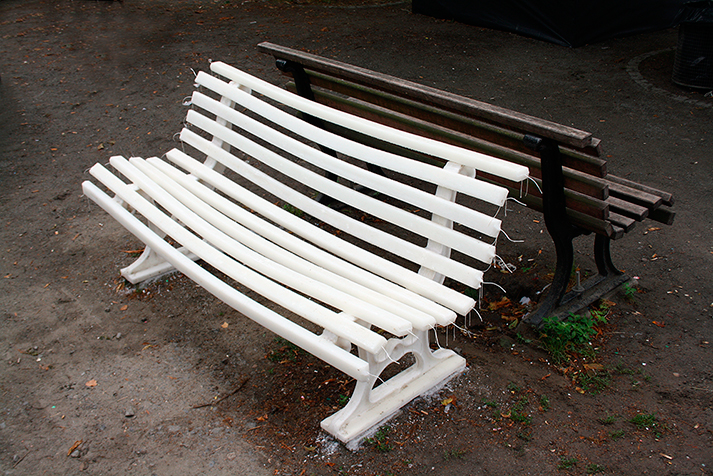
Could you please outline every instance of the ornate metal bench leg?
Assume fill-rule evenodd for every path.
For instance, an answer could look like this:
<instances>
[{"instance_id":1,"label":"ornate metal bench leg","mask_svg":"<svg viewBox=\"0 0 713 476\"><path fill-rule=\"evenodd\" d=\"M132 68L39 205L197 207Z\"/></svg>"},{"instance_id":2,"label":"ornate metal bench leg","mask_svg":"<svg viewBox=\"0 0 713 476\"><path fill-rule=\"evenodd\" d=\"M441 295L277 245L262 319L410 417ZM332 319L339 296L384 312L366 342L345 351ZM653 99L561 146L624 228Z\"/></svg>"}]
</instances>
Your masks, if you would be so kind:
<instances>
[{"instance_id":1,"label":"ornate metal bench leg","mask_svg":"<svg viewBox=\"0 0 713 476\"><path fill-rule=\"evenodd\" d=\"M546 294L535 312L529 315L527 319L532 325L539 326L544 318L550 315L553 310L559 306L565 294L571 274L574 261L572 241L578 233L570 223L566 213L564 189L564 178L562 170L562 161L557 143L551 140L532 136L525 136L525 144L541 154L543 210L547 230L554 242L557 258L554 278Z\"/></svg>"},{"instance_id":2,"label":"ornate metal bench leg","mask_svg":"<svg viewBox=\"0 0 713 476\"><path fill-rule=\"evenodd\" d=\"M321 425L323 429L343 442L350 448L358 447L362 438L377 430L380 423L397 413L406 403L419 396L437 391L445 382L465 369L465 359L454 352L443 348L433 351L429 348L429 330L422 330L402 338L391 338L381 353L377 355L369 354L359 348L359 356L369 362L370 374L368 379L357 382L349 403L339 411L322 421ZM399 360L405 355L410 353L415 361L412 365L385 381L381 381L380 375L387 366Z\"/></svg>"},{"instance_id":3,"label":"ornate metal bench leg","mask_svg":"<svg viewBox=\"0 0 713 476\"><path fill-rule=\"evenodd\" d=\"M541 326L544 318L551 317L563 319L596 301L629 279L613 265L610 253L610 238L596 234L594 241L594 256L599 274L587 280L579 288L566 293L574 262L572 240L583 232L570 224L566 212L562 163L558 145L554 141L532 136L525 136L525 144L541 154L543 209L547 229L555 245L557 260L554 278L546 294L537 309L525 319L534 326Z\"/></svg>"},{"instance_id":4,"label":"ornate metal bench leg","mask_svg":"<svg viewBox=\"0 0 713 476\"><path fill-rule=\"evenodd\" d=\"M613 263L610 252L610 238L600 235L596 235L594 243L594 253L595 261L597 266L598 274L603 277L613 275L621 275L623 274Z\"/></svg>"}]
</instances>

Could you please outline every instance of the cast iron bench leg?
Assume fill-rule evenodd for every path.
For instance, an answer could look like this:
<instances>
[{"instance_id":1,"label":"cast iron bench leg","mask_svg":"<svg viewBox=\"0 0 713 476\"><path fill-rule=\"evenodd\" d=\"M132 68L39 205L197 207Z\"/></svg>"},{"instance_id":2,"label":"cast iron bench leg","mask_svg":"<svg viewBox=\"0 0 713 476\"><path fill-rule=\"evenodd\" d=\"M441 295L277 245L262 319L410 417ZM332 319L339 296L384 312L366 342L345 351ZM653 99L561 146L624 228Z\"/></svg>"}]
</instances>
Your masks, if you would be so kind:
<instances>
[{"instance_id":1,"label":"cast iron bench leg","mask_svg":"<svg viewBox=\"0 0 713 476\"><path fill-rule=\"evenodd\" d=\"M571 225L566 213L562 160L558 145L555 141L527 135L524 139L526 145L541 154L543 212L547 229L554 243L557 259L554 278L546 294L536 310L527 316L526 320L534 326L541 326L544 318L555 317L561 320L566 319L569 315L593 303L628 280L628 277L614 266L610 252L610 238L597 234L594 240L594 255L598 274L584 282L580 289L566 293L574 264L573 239L586 232Z\"/></svg>"}]
</instances>

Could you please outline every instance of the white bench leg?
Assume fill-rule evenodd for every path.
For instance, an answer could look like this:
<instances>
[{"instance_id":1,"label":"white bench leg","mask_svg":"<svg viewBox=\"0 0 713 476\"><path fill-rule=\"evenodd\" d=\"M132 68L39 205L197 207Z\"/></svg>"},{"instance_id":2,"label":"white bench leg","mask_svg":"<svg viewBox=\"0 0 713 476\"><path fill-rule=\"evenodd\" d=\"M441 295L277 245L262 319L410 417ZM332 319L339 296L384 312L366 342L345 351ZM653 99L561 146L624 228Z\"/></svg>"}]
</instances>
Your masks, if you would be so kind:
<instances>
[{"instance_id":1,"label":"white bench leg","mask_svg":"<svg viewBox=\"0 0 713 476\"><path fill-rule=\"evenodd\" d=\"M364 381L358 381L348 404L342 409L321 422L321 428L344 443L351 449L356 448L363 438L385 421L394 415L406 404L416 397L436 391L451 378L465 369L465 359L449 349L439 349L433 352L429 347L428 331L421 331L401 339L394 338L390 339L385 350L378 355L368 354L359 349L360 357L368 361L370 368L370 377ZM390 364L401 359L406 353L411 353L416 360L413 365L375 387L380 374Z\"/></svg>"},{"instance_id":2,"label":"white bench leg","mask_svg":"<svg viewBox=\"0 0 713 476\"><path fill-rule=\"evenodd\" d=\"M150 248L148 245L142 253L132 264L122 269L121 273L123 277L133 284L140 283L149 280L158 278L162 276L176 271L173 266ZM177 249L178 251L195 261L198 257L183 247Z\"/></svg>"}]
</instances>

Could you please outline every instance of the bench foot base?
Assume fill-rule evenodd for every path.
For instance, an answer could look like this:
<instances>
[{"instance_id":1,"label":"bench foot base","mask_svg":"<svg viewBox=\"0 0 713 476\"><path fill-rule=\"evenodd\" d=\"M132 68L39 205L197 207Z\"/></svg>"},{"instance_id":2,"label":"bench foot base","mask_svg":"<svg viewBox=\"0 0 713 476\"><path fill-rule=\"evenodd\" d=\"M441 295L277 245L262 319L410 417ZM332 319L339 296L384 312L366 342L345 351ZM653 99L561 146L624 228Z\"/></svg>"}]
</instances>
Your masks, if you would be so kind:
<instances>
[{"instance_id":1,"label":"bench foot base","mask_svg":"<svg viewBox=\"0 0 713 476\"><path fill-rule=\"evenodd\" d=\"M544 317L553 317L559 320L563 320L569 317L571 313L576 313L594 303L630 280L628 276L624 274L610 274L606 276L597 275L588 279L582 283L583 291L578 292L572 291L564 295L557 307L549 311L546 315L542 314L538 316L534 313L533 318L528 318L528 321L533 324L536 319L539 325Z\"/></svg>"},{"instance_id":2,"label":"bench foot base","mask_svg":"<svg viewBox=\"0 0 713 476\"><path fill-rule=\"evenodd\" d=\"M121 270L121 275L127 280L133 284L137 284L156 279L176 271L172 264L167 261L147 246L140 256L130 265ZM177 250L192 260L195 261L199 259L196 255L190 252L186 248L182 247Z\"/></svg>"},{"instance_id":3,"label":"bench foot base","mask_svg":"<svg viewBox=\"0 0 713 476\"><path fill-rule=\"evenodd\" d=\"M357 449L364 438L377 430L379 425L397 414L401 408L415 398L438 391L449 380L464 370L466 365L465 359L449 349L440 349L433 352L428 351L428 356L425 360L416 354L416 363L377 387L371 388L375 379L363 382L358 382L351 400L346 407L322 421L321 426L324 430L342 442L351 450Z\"/></svg>"}]
</instances>

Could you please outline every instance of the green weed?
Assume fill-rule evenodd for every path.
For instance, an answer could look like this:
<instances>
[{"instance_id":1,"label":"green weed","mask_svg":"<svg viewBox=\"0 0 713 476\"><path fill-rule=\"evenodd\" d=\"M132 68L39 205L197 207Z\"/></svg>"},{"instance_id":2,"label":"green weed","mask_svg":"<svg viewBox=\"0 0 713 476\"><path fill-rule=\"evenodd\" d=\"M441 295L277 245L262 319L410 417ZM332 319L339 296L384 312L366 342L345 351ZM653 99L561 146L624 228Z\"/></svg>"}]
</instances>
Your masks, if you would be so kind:
<instances>
[{"instance_id":1,"label":"green weed","mask_svg":"<svg viewBox=\"0 0 713 476\"><path fill-rule=\"evenodd\" d=\"M599 323L605 323L606 319L601 317L593 318L587 315L581 315L570 313L570 317L561 321L555 317L547 317L543 319L543 323L540 335L542 347L549 353L555 363L564 363L569 360L568 353L572 351L580 353L592 350L590 339L596 335L595 325Z\"/></svg>"},{"instance_id":2,"label":"green weed","mask_svg":"<svg viewBox=\"0 0 713 476\"><path fill-rule=\"evenodd\" d=\"M598 421L602 424L605 425L610 425L616 422L617 420L617 416L612 414L607 413L607 416L599 419Z\"/></svg>"},{"instance_id":3,"label":"green weed","mask_svg":"<svg viewBox=\"0 0 713 476\"><path fill-rule=\"evenodd\" d=\"M596 474L601 473L605 471L604 467L600 465L592 463L591 462L588 466L587 464L586 470L587 474Z\"/></svg>"},{"instance_id":4,"label":"green weed","mask_svg":"<svg viewBox=\"0 0 713 476\"><path fill-rule=\"evenodd\" d=\"M276 337L275 342L280 345L280 348L270 351L267 356L268 360L275 363L288 362L295 362L302 349L282 337Z\"/></svg>"},{"instance_id":5,"label":"green weed","mask_svg":"<svg viewBox=\"0 0 713 476\"><path fill-rule=\"evenodd\" d=\"M609 437L614 441L615 441L623 437L625 434L624 430L615 430L609 433Z\"/></svg>"},{"instance_id":6,"label":"green weed","mask_svg":"<svg viewBox=\"0 0 713 476\"><path fill-rule=\"evenodd\" d=\"M492 408L496 408L500 405L497 402L485 399L481 399L481 404Z\"/></svg>"},{"instance_id":7,"label":"green weed","mask_svg":"<svg viewBox=\"0 0 713 476\"><path fill-rule=\"evenodd\" d=\"M453 450L446 450L444 453L444 460L457 459L462 459L466 452L467 451L463 450L451 449Z\"/></svg>"},{"instance_id":8,"label":"green weed","mask_svg":"<svg viewBox=\"0 0 713 476\"><path fill-rule=\"evenodd\" d=\"M578 459L576 457L564 458L566 457L561 457L557 469L569 469L573 467L578 463Z\"/></svg>"},{"instance_id":9,"label":"green weed","mask_svg":"<svg viewBox=\"0 0 713 476\"><path fill-rule=\"evenodd\" d=\"M582 389L592 394L598 394L610 386L612 379L610 373L607 371L595 371L593 372L582 372L577 377L577 381Z\"/></svg>"},{"instance_id":10,"label":"green weed","mask_svg":"<svg viewBox=\"0 0 713 476\"><path fill-rule=\"evenodd\" d=\"M629 420L630 422L640 430L652 431L656 438L660 438L662 435L662 426L658 420L655 413L648 414L640 413Z\"/></svg>"},{"instance_id":11,"label":"green weed","mask_svg":"<svg viewBox=\"0 0 713 476\"><path fill-rule=\"evenodd\" d=\"M625 283L623 286L623 292L625 299L631 303L635 303L635 298L638 291L637 288L629 283Z\"/></svg>"},{"instance_id":12,"label":"green weed","mask_svg":"<svg viewBox=\"0 0 713 476\"><path fill-rule=\"evenodd\" d=\"M286 203L282 205L283 210L284 210L300 218L304 215L304 212L301 210L288 203Z\"/></svg>"},{"instance_id":13,"label":"green weed","mask_svg":"<svg viewBox=\"0 0 713 476\"><path fill-rule=\"evenodd\" d=\"M510 382L507 386L507 390L514 394L522 391L521 387L520 387L516 384L514 382Z\"/></svg>"},{"instance_id":14,"label":"green weed","mask_svg":"<svg viewBox=\"0 0 713 476\"><path fill-rule=\"evenodd\" d=\"M388 435L390 431L390 427L384 426L375 433L373 437L364 439L364 443L375 448L379 452L383 453L390 452L393 448L389 442Z\"/></svg>"},{"instance_id":15,"label":"green weed","mask_svg":"<svg viewBox=\"0 0 713 476\"><path fill-rule=\"evenodd\" d=\"M541 395L539 401L540 407L543 412L547 412L550 409L551 405L549 399L546 395Z\"/></svg>"}]
</instances>

